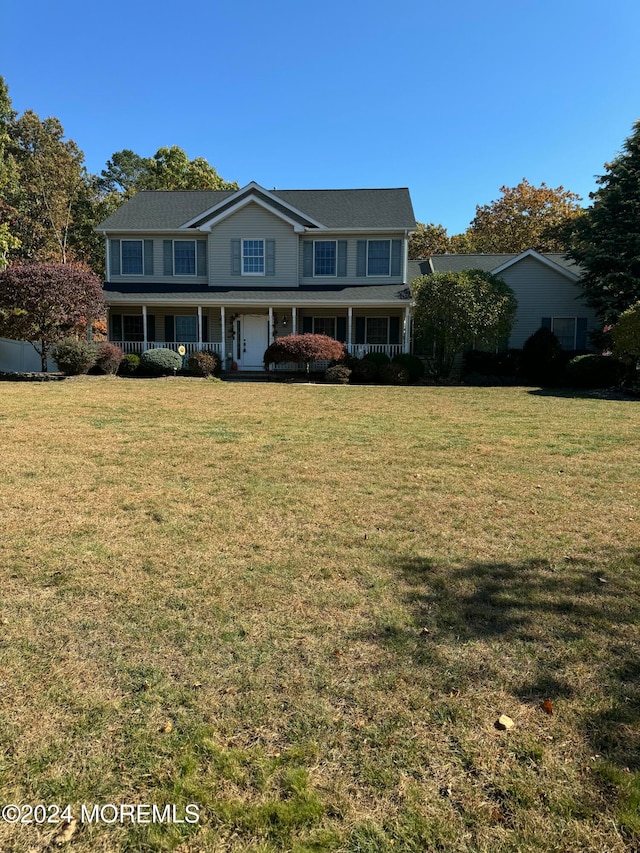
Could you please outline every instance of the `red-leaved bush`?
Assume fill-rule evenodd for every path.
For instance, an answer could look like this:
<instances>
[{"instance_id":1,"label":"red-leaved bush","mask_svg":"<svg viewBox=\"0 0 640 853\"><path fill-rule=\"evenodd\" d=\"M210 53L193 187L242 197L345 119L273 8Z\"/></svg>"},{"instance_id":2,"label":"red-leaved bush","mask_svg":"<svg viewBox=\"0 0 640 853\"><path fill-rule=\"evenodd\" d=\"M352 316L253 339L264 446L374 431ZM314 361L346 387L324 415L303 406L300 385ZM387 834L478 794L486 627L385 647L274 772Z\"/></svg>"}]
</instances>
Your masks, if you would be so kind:
<instances>
[{"instance_id":1,"label":"red-leaved bush","mask_svg":"<svg viewBox=\"0 0 640 853\"><path fill-rule=\"evenodd\" d=\"M124 354L121 348L114 344L107 342L103 342L98 345L96 365L103 373L109 374L113 374L117 373L121 363L124 358Z\"/></svg>"},{"instance_id":2,"label":"red-leaved bush","mask_svg":"<svg viewBox=\"0 0 640 853\"><path fill-rule=\"evenodd\" d=\"M266 350L264 356L264 362L266 369L272 362L276 364L290 362L305 362L308 371L311 362L322 360L338 360L344 357L345 353L344 345L338 341L325 335L315 334L287 335L277 339Z\"/></svg>"}]
</instances>

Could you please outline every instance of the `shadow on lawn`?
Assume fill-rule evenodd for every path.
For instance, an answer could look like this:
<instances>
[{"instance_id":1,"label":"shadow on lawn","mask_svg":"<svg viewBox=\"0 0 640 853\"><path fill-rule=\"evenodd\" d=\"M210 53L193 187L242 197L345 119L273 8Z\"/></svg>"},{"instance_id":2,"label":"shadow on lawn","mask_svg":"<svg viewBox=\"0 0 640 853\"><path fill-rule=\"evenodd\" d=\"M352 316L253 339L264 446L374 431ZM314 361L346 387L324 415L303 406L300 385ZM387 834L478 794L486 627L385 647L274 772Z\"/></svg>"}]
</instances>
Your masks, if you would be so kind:
<instances>
[{"instance_id":1,"label":"shadow on lawn","mask_svg":"<svg viewBox=\"0 0 640 853\"><path fill-rule=\"evenodd\" d=\"M563 558L556 566L545 560L517 564L508 562L474 563L460 567L446 566L415 558L399 566L406 583L407 602L414 616L414 659L436 669L440 664L452 671L452 649L459 645L461 654L454 657L453 672L458 689L470 689L481 680L493 680L524 702L569 699L583 690L580 673L589 672L594 696L581 696L580 705L585 709L584 730L594 751L621 768L640 770L640 551L636 549L603 562ZM415 647L415 635L422 636L425 642Z\"/></svg>"},{"instance_id":2,"label":"shadow on lawn","mask_svg":"<svg viewBox=\"0 0 640 853\"><path fill-rule=\"evenodd\" d=\"M565 399L587 399L615 401L637 402L640 401L640 395L636 390L630 389L626 390L619 387L615 387L599 389L579 389L546 387L540 388L536 387L528 392L530 395L540 397L557 397Z\"/></svg>"}]
</instances>

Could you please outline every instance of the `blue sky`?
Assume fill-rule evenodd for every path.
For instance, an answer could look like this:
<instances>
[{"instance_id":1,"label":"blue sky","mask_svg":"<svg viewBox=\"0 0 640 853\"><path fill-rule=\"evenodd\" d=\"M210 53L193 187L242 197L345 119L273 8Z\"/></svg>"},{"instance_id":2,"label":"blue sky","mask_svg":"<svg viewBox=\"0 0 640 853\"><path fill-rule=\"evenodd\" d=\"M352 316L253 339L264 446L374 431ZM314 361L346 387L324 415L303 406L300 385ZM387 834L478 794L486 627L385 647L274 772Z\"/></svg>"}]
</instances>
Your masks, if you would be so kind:
<instances>
[{"instance_id":1,"label":"blue sky","mask_svg":"<svg viewBox=\"0 0 640 853\"><path fill-rule=\"evenodd\" d=\"M640 4L635 0L505 0L383 3L378 0L328 0L315 4L219 0L197 4L112 0L107 4L6 0L0 5L0 74L5 77L15 110L56 116L85 154L87 169L98 174L113 153L127 147L146 157L164 145L179 145L191 157L204 156L224 178L244 184L253 179L271 189L409 186L418 221L443 223L452 234L465 230L479 205L500 197L500 185L514 186L524 177L534 184L561 185L587 198L606 162L614 157L640 115Z\"/></svg>"}]
</instances>

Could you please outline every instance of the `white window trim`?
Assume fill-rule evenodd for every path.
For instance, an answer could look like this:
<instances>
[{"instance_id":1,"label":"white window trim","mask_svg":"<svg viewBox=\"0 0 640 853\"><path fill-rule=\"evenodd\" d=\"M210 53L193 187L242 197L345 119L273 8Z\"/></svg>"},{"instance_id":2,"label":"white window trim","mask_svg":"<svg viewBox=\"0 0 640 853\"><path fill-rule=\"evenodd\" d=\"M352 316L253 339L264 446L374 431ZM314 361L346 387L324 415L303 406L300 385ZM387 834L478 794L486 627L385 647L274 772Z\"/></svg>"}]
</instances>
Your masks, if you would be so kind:
<instances>
[{"instance_id":1,"label":"white window trim","mask_svg":"<svg viewBox=\"0 0 640 853\"><path fill-rule=\"evenodd\" d=\"M189 276L197 276L198 257L197 256L197 241L194 239L174 239L172 242L172 251L173 275L178 277ZM194 273L176 273L176 254L175 256L176 244L177 242L184 243L192 243L194 247Z\"/></svg>"},{"instance_id":2,"label":"white window trim","mask_svg":"<svg viewBox=\"0 0 640 853\"><path fill-rule=\"evenodd\" d=\"M120 274L123 276L137 276L144 275L144 239L120 239ZM124 265L123 250L124 244L125 242L130 243L141 243L142 272L138 273L127 273L123 272Z\"/></svg>"},{"instance_id":3,"label":"white window trim","mask_svg":"<svg viewBox=\"0 0 640 853\"><path fill-rule=\"evenodd\" d=\"M337 277L338 261L338 250L337 246L338 242L337 239L328 239L326 240L313 240L313 277L316 277L324 279ZM335 272L332 274L316 274L316 255L315 251L316 243L320 242L325 243L334 243L335 247Z\"/></svg>"},{"instance_id":4,"label":"white window trim","mask_svg":"<svg viewBox=\"0 0 640 853\"><path fill-rule=\"evenodd\" d=\"M370 345L389 345L390 331L390 316L386 315L385 316L373 317L365 316L365 344ZM368 326L370 320L386 320L386 341L377 343L376 344L368 342Z\"/></svg>"},{"instance_id":5,"label":"white window trim","mask_svg":"<svg viewBox=\"0 0 640 853\"><path fill-rule=\"evenodd\" d=\"M573 330L573 346L569 349L576 350L577 348L577 324L578 316L561 316L555 317L551 316L551 331L555 334L554 328L554 324L556 320L573 320L574 327Z\"/></svg>"},{"instance_id":6,"label":"white window trim","mask_svg":"<svg viewBox=\"0 0 640 853\"><path fill-rule=\"evenodd\" d=\"M241 238L241 252L240 256L241 270L241 275L243 276L256 277L265 276L266 272L266 239L259 237ZM256 242L261 240L262 244L262 248L263 272L245 272L244 261L245 261L244 252L244 242Z\"/></svg>"},{"instance_id":7,"label":"white window trim","mask_svg":"<svg viewBox=\"0 0 640 853\"><path fill-rule=\"evenodd\" d=\"M391 268L392 240L383 238L381 239L372 240L368 239L367 242L366 265L366 277L376 277L378 278L391 276ZM373 274L369 272L369 246L370 242L387 242L389 245L388 272L386 273L379 273Z\"/></svg>"}]
</instances>

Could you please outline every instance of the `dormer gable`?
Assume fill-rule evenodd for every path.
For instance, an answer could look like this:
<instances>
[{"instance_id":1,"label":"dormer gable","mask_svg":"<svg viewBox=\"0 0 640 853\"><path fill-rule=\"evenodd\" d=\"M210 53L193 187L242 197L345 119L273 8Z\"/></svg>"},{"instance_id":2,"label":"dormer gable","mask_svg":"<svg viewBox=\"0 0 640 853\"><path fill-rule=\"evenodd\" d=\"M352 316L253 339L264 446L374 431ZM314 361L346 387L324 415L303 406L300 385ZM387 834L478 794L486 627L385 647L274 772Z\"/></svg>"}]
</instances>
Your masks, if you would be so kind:
<instances>
[{"instance_id":1,"label":"dormer gable","mask_svg":"<svg viewBox=\"0 0 640 853\"><path fill-rule=\"evenodd\" d=\"M255 182L252 182L192 219L184 223L181 227L185 229L193 228L202 231L210 231L215 225L231 216L249 204L257 204L277 217L291 225L295 233L302 233L310 229L326 230L326 226L305 214L291 204L284 201Z\"/></svg>"}]
</instances>

